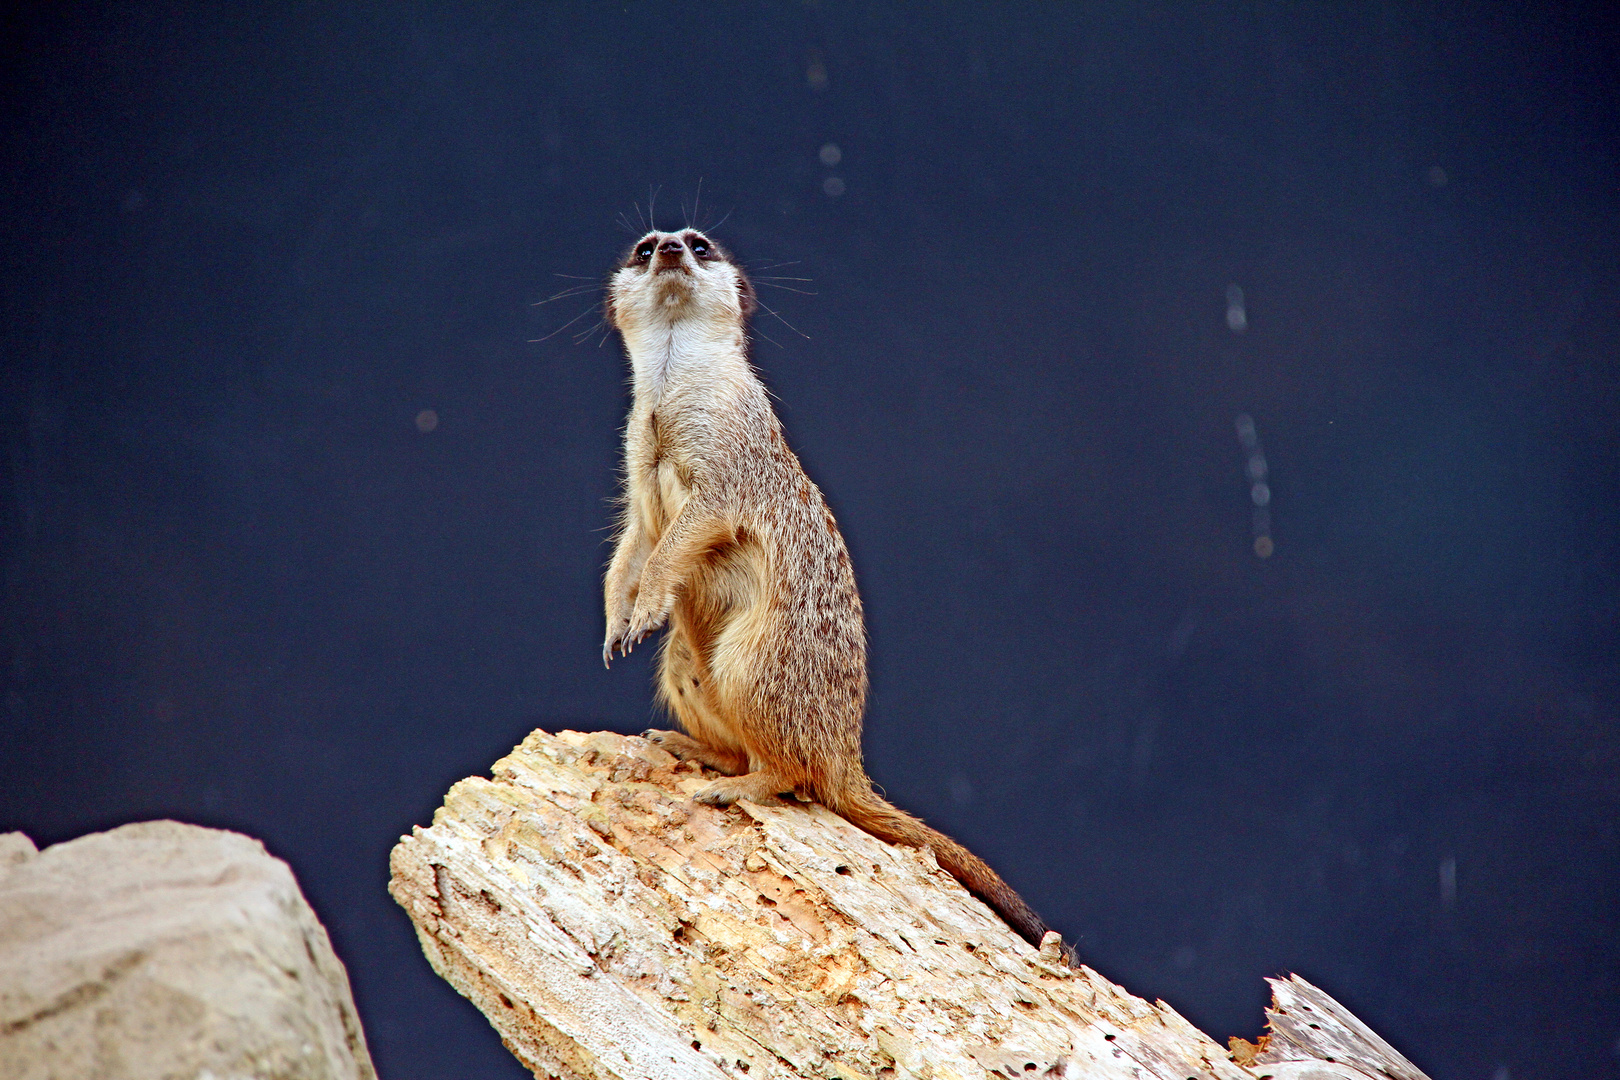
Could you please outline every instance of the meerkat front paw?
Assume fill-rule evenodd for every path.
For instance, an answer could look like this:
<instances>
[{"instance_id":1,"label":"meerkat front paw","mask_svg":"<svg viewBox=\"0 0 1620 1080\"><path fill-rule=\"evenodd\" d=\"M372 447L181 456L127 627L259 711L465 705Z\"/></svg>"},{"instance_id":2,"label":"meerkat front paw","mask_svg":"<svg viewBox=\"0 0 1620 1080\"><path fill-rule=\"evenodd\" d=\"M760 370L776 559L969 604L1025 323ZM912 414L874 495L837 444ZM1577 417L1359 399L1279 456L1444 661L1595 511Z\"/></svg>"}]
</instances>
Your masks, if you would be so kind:
<instances>
[{"instance_id":1,"label":"meerkat front paw","mask_svg":"<svg viewBox=\"0 0 1620 1080\"><path fill-rule=\"evenodd\" d=\"M604 642L602 655L605 667L610 667L611 658L616 650L627 656L629 652L628 644L625 633L629 625L629 620L623 617L610 620L608 626Z\"/></svg>"},{"instance_id":2,"label":"meerkat front paw","mask_svg":"<svg viewBox=\"0 0 1620 1080\"><path fill-rule=\"evenodd\" d=\"M627 656L634 645L638 644L649 635L664 627L668 619L668 605L657 611L638 604L632 612L622 635L622 649Z\"/></svg>"},{"instance_id":3,"label":"meerkat front paw","mask_svg":"<svg viewBox=\"0 0 1620 1080\"><path fill-rule=\"evenodd\" d=\"M614 652L628 657L635 645L666 624L668 616L667 609L660 614L638 607L626 615L610 617L603 647L604 666L609 666Z\"/></svg>"}]
</instances>

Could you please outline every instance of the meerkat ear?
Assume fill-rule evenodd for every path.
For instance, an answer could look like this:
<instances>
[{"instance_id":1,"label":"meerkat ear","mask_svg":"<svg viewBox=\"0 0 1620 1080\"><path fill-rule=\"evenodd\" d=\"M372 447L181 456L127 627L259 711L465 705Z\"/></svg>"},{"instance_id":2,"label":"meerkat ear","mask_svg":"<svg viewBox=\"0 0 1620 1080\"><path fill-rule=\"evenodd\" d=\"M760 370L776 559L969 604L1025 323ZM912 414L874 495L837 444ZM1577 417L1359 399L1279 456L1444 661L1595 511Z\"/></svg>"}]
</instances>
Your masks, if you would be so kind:
<instances>
[{"instance_id":1,"label":"meerkat ear","mask_svg":"<svg viewBox=\"0 0 1620 1080\"><path fill-rule=\"evenodd\" d=\"M745 319L752 316L757 309L757 300L754 287L745 273L740 268L736 270L740 310Z\"/></svg>"}]
</instances>

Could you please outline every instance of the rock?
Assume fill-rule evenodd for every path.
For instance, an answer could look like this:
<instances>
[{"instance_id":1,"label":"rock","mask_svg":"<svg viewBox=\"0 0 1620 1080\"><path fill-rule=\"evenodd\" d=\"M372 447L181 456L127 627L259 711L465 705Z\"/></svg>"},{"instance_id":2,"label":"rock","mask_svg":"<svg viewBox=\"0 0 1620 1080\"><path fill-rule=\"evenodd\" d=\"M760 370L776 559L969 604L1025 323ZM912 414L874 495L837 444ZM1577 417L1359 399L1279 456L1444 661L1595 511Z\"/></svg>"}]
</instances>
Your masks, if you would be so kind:
<instances>
[{"instance_id":1,"label":"rock","mask_svg":"<svg viewBox=\"0 0 1620 1080\"><path fill-rule=\"evenodd\" d=\"M288 867L246 836L167 821L138 823L54 845L41 852L20 832L0 836L0 1075L9 1080L63 1080L80 1077L115 1077L121 1079L274 1077L278 1080L376 1080L344 969Z\"/></svg>"},{"instance_id":2,"label":"rock","mask_svg":"<svg viewBox=\"0 0 1620 1080\"><path fill-rule=\"evenodd\" d=\"M38 854L37 849L29 837L19 832L0 834L0 875L11 865L22 863Z\"/></svg>"}]
</instances>

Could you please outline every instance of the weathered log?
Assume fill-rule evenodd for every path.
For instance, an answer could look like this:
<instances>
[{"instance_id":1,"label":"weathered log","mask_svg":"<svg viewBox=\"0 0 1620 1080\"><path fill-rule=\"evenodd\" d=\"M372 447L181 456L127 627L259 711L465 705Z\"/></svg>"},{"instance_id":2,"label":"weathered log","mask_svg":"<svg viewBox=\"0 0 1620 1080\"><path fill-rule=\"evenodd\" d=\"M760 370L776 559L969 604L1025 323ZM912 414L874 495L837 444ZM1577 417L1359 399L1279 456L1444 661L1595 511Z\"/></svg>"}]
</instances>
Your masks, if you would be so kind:
<instances>
[{"instance_id":1,"label":"weathered log","mask_svg":"<svg viewBox=\"0 0 1620 1080\"><path fill-rule=\"evenodd\" d=\"M586 1078L1028 1077L1160 1078L1421 1080L1423 1075L1320 991L1299 979L1279 983L1270 1041L1226 1051L1163 1003L1143 1002L1089 969L1062 967L1053 938L1042 951L1030 947L936 865L929 853L886 845L813 803L781 802L714 809L690 800L706 776L641 739L610 734L534 733L483 777L456 783L429 828L417 828L393 850L391 891L413 920L432 966L485 1013L514 1054L539 1077Z\"/></svg>"}]
</instances>

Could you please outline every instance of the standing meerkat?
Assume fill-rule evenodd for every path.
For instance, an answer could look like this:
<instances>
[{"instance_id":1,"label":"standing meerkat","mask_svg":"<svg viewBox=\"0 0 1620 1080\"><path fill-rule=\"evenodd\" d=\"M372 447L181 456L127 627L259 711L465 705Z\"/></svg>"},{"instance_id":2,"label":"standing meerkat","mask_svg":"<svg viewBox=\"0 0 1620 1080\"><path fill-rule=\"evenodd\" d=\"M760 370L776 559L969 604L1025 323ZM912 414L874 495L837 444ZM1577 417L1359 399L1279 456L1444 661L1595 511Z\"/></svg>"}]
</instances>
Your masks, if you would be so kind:
<instances>
[{"instance_id":1,"label":"standing meerkat","mask_svg":"<svg viewBox=\"0 0 1620 1080\"><path fill-rule=\"evenodd\" d=\"M658 696L686 732L650 730L643 735L680 759L699 762L725 774L695 794L698 801L716 806L801 792L886 842L932 849L938 863L1037 947L1048 929L1031 908L990 867L959 844L877 796L863 768L861 739L867 682L863 612L848 553L831 512L784 439L781 426L747 357L746 321L756 308L752 284L721 247L694 229L651 233L636 242L609 284L606 315L622 336L633 371L634 398L625 433L624 512L605 582L604 664L661 628L668 628L658 666Z\"/></svg>"}]
</instances>

